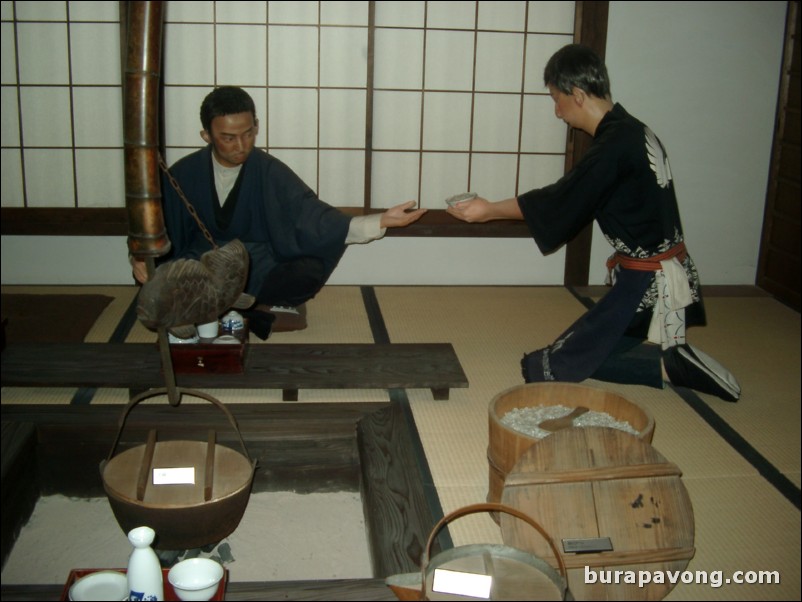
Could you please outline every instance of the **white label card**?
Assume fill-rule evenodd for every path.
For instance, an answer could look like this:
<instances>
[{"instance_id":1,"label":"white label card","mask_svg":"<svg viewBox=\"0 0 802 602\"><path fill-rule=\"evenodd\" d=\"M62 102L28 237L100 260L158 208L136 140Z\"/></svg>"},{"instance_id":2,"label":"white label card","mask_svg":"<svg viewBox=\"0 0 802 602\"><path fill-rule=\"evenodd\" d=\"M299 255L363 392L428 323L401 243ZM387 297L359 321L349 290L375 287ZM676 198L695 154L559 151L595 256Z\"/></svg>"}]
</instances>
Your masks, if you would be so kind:
<instances>
[{"instance_id":1,"label":"white label card","mask_svg":"<svg viewBox=\"0 0 802 602\"><path fill-rule=\"evenodd\" d=\"M476 598L489 599L492 585L492 577L489 575L460 572L443 569L435 569L432 588L435 592L458 595L468 596Z\"/></svg>"},{"instance_id":2,"label":"white label card","mask_svg":"<svg viewBox=\"0 0 802 602\"><path fill-rule=\"evenodd\" d=\"M153 485L176 484L195 484L195 471L194 467L184 467L180 468L153 468Z\"/></svg>"}]
</instances>

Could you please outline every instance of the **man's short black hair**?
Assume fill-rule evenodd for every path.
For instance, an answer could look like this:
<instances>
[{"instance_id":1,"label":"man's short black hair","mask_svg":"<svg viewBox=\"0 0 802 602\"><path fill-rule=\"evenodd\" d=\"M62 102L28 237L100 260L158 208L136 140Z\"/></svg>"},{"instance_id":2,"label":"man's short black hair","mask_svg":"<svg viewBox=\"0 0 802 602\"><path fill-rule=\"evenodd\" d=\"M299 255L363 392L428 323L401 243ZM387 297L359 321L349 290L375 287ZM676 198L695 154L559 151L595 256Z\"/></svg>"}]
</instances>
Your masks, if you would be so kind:
<instances>
[{"instance_id":1,"label":"man's short black hair","mask_svg":"<svg viewBox=\"0 0 802 602\"><path fill-rule=\"evenodd\" d=\"M552 86L566 94L572 94L574 86L593 96L600 98L610 98L610 84L606 66L600 57L590 48L576 44L570 44L557 51L549 60L544 70L544 82L546 86Z\"/></svg>"},{"instance_id":2,"label":"man's short black hair","mask_svg":"<svg viewBox=\"0 0 802 602\"><path fill-rule=\"evenodd\" d=\"M246 112L250 112L256 120L256 113L254 101L246 91L241 88L234 86L224 86L215 89L207 95L201 105L200 112L200 117L203 128L208 132L211 132L211 124L214 118L221 116L236 114Z\"/></svg>"}]
</instances>

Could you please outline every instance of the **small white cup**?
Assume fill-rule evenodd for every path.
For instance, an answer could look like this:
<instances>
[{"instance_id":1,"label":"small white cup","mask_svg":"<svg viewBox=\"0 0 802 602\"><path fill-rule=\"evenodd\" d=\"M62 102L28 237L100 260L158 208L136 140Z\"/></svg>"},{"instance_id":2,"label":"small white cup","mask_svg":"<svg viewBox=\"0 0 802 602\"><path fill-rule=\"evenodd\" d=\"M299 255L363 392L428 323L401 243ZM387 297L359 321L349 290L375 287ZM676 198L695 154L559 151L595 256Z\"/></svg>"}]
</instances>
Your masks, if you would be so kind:
<instances>
[{"instance_id":1,"label":"small white cup","mask_svg":"<svg viewBox=\"0 0 802 602\"><path fill-rule=\"evenodd\" d=\"M170 344L195 344L199 342L199 337L197 333L193 335L189 338L183 339L176 336L168 332L168 340Z\"/></svg>"},{"instance_id":2,"label":"small white cup","mask_svg":"<svg viewBox=\"0 0 802 602\"><path fill-rule=\"evenodd\" d=\"M218 323L215 319L215 321L203 324L197 325L197 329L199 337L205 339L212 339L218 336Z\"/></svg>"},{"instance_id":3,"label":"small white cup","mask_svg":"<svg viewBox=\"0 0 802 602\"><path fill-rule=\"evenodd\" d=\"M219 588L219 583L223 577L225 570L221 564L211 558L194 558L181 561L173 566L169 571L167 577L180 601L208 601L214 596Z\"/></svg>"}]
</instances>

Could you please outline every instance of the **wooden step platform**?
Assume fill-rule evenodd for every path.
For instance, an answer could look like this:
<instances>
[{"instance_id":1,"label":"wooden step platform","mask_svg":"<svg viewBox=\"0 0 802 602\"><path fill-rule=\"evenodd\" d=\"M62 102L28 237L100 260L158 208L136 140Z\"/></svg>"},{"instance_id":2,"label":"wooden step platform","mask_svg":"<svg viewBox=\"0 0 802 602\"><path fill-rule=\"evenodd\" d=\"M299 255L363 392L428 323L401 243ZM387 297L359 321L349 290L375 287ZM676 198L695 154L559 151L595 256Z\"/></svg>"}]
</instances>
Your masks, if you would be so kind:
<instances>
[{"instance_id":1,"label":"wooden step platform","mask_svg":"<svg viewBox=\"0 0 802 602\"><path fill-rule=\"evenodd\" d=\"M450 389L468 387L468 380L450 343L416 343L409 344L246 344L243 373L211 374L176 374L177 386L200 389L282 389L284 401L297 401L299 389L362 389L429 388L436 400L448 399ZM155 343L31 343L9 345L2 353L2 386L127 388L134 392L165 386L159 351Z\"/></svg>"}]
</instances>

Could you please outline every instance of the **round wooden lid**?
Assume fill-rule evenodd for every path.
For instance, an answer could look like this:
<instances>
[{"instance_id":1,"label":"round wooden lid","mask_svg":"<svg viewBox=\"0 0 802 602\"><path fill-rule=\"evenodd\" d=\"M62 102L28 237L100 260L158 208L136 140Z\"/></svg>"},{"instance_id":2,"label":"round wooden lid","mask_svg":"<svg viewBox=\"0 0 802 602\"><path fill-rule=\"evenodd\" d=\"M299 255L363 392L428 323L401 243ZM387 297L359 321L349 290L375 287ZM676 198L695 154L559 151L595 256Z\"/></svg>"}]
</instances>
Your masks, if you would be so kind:
<instances>
[{"instance_id":1,"label":"round wooden lid","mask_svg":"<svg viewBox=\"0 0 802 602\"><path fill-rule=\"evenodd\" d=\"M638 584L638 571L684 571L694 553L694 519L690 499L681 479L681 470L643 440L619 430L599 427L565 428L543 439L524 452L506 478L501 502L526 514L545 529L563 552L562 556L568 571L569 589L577 600L600 599L662 599L673 586L669 583ZM532 528L512 516L502 515L500 523L504 542L542 558L557 566L552 549Z\"/></svg>"},{"instance_id":2,"label":"round wooden lid","mask_svg":"<svg viewBox=\"0 0 802 602\"><path fill-rule=\"evenodd\" d=\"M253 476L253 467L243 455L225 446L215 444L214 453L210 458L208 443L200 441L165 441L156 443L152 459L146 459L146 445L141 445L127 450L112 458L105 466L102 476L108 493L124 501L162 507L201 505L209 501L220 500L249 487ZM194 483L154 485L153 471L166 468L192 468L194 475ZM143 497L138 503L137 486L143 487ZM210 492L205 490L211 485ZM209 460L212 464L207 468Z\"/></svg>"}]
</instances>

